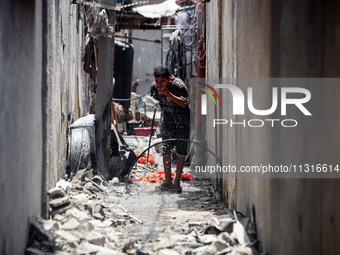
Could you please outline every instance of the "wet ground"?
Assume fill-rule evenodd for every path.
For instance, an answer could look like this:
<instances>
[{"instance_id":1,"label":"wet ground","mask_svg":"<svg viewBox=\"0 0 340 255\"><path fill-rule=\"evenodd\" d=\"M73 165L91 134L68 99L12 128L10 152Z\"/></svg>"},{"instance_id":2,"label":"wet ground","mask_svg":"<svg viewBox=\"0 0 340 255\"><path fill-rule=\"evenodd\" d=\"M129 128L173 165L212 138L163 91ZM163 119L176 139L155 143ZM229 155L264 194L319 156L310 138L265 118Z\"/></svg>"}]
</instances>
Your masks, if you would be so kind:
<instances>
[{"instance_id":1,"label":"wet ground","mask_svg":"<svg viewBox=\"0 0 340 255\"><path fill-rule=\"evenodd\" d=\"M198 179L190 181L182 181L181 185L183 190L181 194L176 194L168 192L156 191L155 187L159 185L155 183L144 183L145 188L138 194L130 195L125 193L120 199L120 203L132 214L143 221L143 225L136 226L137 231L132 234L142 238L145 240L149 237L154 239L158 237L159 233L164 231L165 228L170 227L178 230L185 229L189 222L203 221L208 216L210 216L216 213L221 213L224 207L224 204L216 204L213 194L211 192L212 183L208 180L203 180ZM141 184L132 184L130 190L131 193L136 192L139 188Z\"/></svg>"}]
</instances>

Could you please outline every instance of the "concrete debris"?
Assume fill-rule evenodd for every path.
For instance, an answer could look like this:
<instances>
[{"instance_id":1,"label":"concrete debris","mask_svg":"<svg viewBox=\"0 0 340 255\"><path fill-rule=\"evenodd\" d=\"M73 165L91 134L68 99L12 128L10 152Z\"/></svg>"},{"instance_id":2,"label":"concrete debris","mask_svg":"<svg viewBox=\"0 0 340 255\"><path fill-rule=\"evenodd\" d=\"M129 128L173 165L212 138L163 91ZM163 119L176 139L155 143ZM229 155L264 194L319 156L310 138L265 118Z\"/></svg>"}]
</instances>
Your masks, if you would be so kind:
<instances>
[{"instance_id":1,"label":"concrete debris","mask_svg":"<svg viewBox=\"0 0 340 255\"><path fill-rule=\"evenodd\" d=\"M79 180L84 181L86 177L90 179L94 178L93 177L93 169L91 169L87 168L91 165L88 165L88 167L84 169L78 171L75 175L74 177L73 175L73 180Z\"/></svg>"},{"instance_id":2,"label":"concrete debris","mask_svg":"<svg viewBox=\"0 0 340 255\"><path fill-rule=\"evenodd\" d=\"M69 182L62 179L61 179L57 182L56 186L58 189L58 187L62 188L67 192L72 188L72 184Z\"/></svg>"},{"instance_id":3,"label":"concrete debris","mask_svg":"<svg viewBox=\"0 0 340 255\"><path fill-rule=\"evenodd\" d=\"M236 238L241 245L244 246L245 246L250 243L249 237L248 236L243 225L238 221L235 211L234 213L236 221L233 226L233 233L234 233Z\"/></svg>"},{"instance_id":4,"label":"concrete debris","mask_svg":"<svg viewBox=\"0 0 340 255\"><path fill-rule=\"evenodd\" d=\"M201 242L203 244L207 245L213 243L216 239L216 235L214 235L208 234L210 235L205 235L199 236L199 242Z\"/></svg>"},{"instance_id":5,"label":"concrete debris","mask_svg":"<svg viewBox=\"0 0 340 255\"><path fill-rule=\"evenodd\" d=\"M155 251L157 251L163 249L170 248L174 247L175 243L174 241L167 239L161 239L156 245L153 249Z\"/></svg>"},{"instance_id":6,"label":"concrete debris","mask_svg":"<svg viewBox=\"0 0 340 255\"><path fill-rule=\"evenodd\" d=\"M187 208L188 201L192 204L190 209L195 213L187 216L187 210L168 211L166 221L161 211L147 211L149 219L143 214L138 213L138 210L143 211L145 207L143 197L135 198L133 203L125 203L129 197L121 195L118 191L126 184L107 182L99 176L89 179L89 175L84 176L84 170L78 177L72 179L68 197L64 188L56 187L48 191L51 216L47 221L40 218L32 223L30 241L26 250L27 254L104 254L121 255L125 254L150 255L222 255L226 254L245 255L258 255L253 245L258 242L256 238L256 225L246 217L229 211L225 211L225 207L215 205L212 199L203 198L210 193L199 192L194 198L190 192L190 200L177 201L183 208ZM144 229L153 225L156 218L158 222L169 221L160 227L151 228L157 235ZM150 195L148 202L153 206L157 206L159 199L159 195ZM203 213L198 217L191 217L196 213ZM169 195L161 199L169 199L174 202ZM208 206L200 202L209 203ZM124 206L120 203L124 202Z\"/></svg>"},{"instance_id":7,"label":"concrete debris","mask_svg":"<svg viewBox=\"0 0 340 255\"><path fill-rule=\"evenodd\" d=\"M87 233L86 238L86 240L90 243L101 246L105 245L104 244L106 239L105 235L104 235L100 233L95 231L90 231L92 232Z\"/></svg>"},{"instance_id":8,"label":"concrete debris","mask_svg":"<svg viewBox=\"0 0 340 255\"><path fill-rule=\"evenodd\" d=\"M71 197L72 201L72 204L78 209L82 211L84 211L86 209L86 205L88 201L88 196L85 194L79 194L73 197Z\"/></svg>"},{"instance_id":9,"label":"concrete debris","mask_svg":"<svg viewBox=\"0 0 340 255\"><path fill-rule=\"evenodd\" d=\"M170 249L163 249L161 250L160 250L158 254L161 255L180 255L176 250Z\"/></svg>"},{"instance_id":10,"label":"concrete debris","mask_svg":"<svg viewBox=\"0 0 340 255\"><path fill-rule=\"evenodd\" d=\"M40 241L47 241L51 243L54 243L55 239L54 235L49 231L45 229L43 223L42 224L42 219L38 216L37 215L37 220L31 223L30 230L30 237L35 240Z\"/></svg>"},{"instance_id":11,"label":"concrete debris","mask_svg":"<svg viewBox=\"0 0 340 255\"><path fill-rule=\"evenodd\" d=\"M70 204L70 198L68 196L64 196L64 197L57 198L50 201L49 204L52 208L55 208L60 206L64 204Z\"/></svg>"},{"instance_id":12,"label":"concrete debris","mask_svg":"<svg viewBox=\"0 0 340 255\"><path fill-rule=\"evenodd\" d=\"M202 246L204 247L197 248L192 251L192 254L199 255L216 255L216 247L212 246Z\"/></svg>"},{"instance_id":13,"label":"concrete debris","mask_svg":"<svg viewBox=\"0 0 340 255\"><path fill-rule=\"evenodd\" d=\"M73 230L80 229L81 227L81 225L76 218L72 218L70 219L64 223L61 227L62 230Z\"/></svg>"}]
</instances>

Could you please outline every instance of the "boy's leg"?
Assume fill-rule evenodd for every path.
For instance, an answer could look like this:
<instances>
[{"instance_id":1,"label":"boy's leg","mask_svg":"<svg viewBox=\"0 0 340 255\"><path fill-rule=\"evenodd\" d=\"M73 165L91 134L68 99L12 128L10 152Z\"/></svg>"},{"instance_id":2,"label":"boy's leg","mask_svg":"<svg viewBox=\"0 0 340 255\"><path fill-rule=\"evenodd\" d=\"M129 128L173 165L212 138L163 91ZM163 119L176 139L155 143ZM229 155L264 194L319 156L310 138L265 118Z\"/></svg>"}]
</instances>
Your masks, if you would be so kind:
<instances>
[{"instance_id":1,"label":"boy's leg","mask_svg":"<svg viewBox=\"0 0 340 255\"><path fill-rule=\"evenodd\" d=\"M169 156L163 156L163 161L165 176L165 182L169 184L172 184L171 169L171 155L167 155Z\"/></svg>"},{"instance_id":2,"label":"boy's leg","mask_svg":"<svg viewBox=\"0 0 340 255\"><path fill-rule=\"evenodd\" d=\"M180 185L181 176L182 174L185 161L185 157L181 156L178 156L177 154L177 162L176 177L174 183L178 185Z\"/></svg>"}]
</instances>

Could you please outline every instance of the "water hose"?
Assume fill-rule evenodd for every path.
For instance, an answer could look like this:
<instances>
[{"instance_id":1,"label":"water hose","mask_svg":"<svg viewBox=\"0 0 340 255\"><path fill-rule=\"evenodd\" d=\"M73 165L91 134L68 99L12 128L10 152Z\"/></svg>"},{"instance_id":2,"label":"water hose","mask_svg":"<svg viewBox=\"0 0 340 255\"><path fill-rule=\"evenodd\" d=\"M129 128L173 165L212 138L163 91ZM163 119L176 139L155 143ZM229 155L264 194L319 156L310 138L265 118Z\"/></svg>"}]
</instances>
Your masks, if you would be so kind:
<instances>
[{"instance_id":1,"label":"water hose","mask_svg":"<svg viewBox=\"0 0 340 255\"><path fill-rule=\"evenodd\" d=\"M130 173L132 169L132 168L138 160L140 158L144 155L144 153L148 151L153 147L159 144L160 144L171 141L182 141L189 142L195 144L204 148L214 156L220 165L222 165L221 161L220 160L216 155L216 154L211 151L210 149L196 141L192 141L188 139L176 138L170 138L172 139L167 139L157 142L153 144L147 148L142 152L140 154L134 161L130 166L127 176L128 176L127 180L129 179ZM147 169L145 169L145 170L141 186L139 189L136 194L132 194L129 192L128 183L127 181L126 186L127 193L131 195L135 195L139 194L144 184L145 180L146 173Z\"/></svg>"},{"instance_id":2,"label":"water hose","mask_svg":"<svg viewBox=\"0 0 340 255\"><path fill-rule=\"evenodd\" d=\"M153 133L153 129L155 117L157 109L156 107L154 110L153 117L151 125L151 131L150 131L148 147L147 152L147 156L145 164L145 169L143 178L143 182L138 191L137 194L140 192L143 186L145 177L146 175L148 163L149 157L150 148ZM131 170L131 166L135 165L136 161L135 159L135 162L131 165L129 171L128 176L128 178ZM144 152L140 154L143 155Z\"/></svg>"},{"instance_id":3,"label":"water hose","mask_svg":"<svg viewBox=\"0 0 340 255\"><path fill-rule=\"evenodd\" d=\"M112 100L117 101L133 101L141 98L145 96L148 92L145 93L137 97L132 99L132 98L121 99L119 98L112 98Z\"/></svg>"}]
</instances>

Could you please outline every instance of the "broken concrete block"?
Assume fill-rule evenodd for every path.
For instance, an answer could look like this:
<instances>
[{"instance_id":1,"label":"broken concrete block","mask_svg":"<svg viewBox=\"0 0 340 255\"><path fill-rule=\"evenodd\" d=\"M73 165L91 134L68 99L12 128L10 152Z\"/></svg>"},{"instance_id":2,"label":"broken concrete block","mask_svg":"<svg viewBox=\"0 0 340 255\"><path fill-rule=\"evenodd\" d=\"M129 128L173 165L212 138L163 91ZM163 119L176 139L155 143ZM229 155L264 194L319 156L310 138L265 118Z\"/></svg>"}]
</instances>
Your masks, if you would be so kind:
<instances>
[{"instance_id":1,"label":"broken concrete block","mask_svg":"<svg viewBox=\"0 0 340 255\"><path fill-rule=\"evenodd\" d=\"M55 234L61 238L69 242L79 242L79 238L76 237L70 233L66 231L62 230L58 230L53 233Z\"/></svg>"},{"instance_id":2,"label":"broken concrete block","mask_svg":"<svg viewBox=\"0 0 340 255\"><path fill-rule=\"evenodd\" d=\"M60 214L64 212L72 207L69 197L66 195L65 191L61 188L53 188L48 191L48 194L50 199L49 204L51 208L51 212L53 216L57 214Z\"/></svg>"},{"instance_id":3,"label":"broken concrete block","mask_svg":"<svg viewBox=\"0 0 340 255\"><path fill-rule=\"evenodd\" d=\"M199 241L203 244L210 244L215 241L217 237L215 235L207 234L209 235L205 235L199 236Z\"/></svg>"},{"instance_id":4,"label":"broken concrete block","mask_svg":"<svg viewBox=\"0 0 340 255\"><path fill-rule=\"evenodd\" d=\"M194 227L198 226L198 227L202 226L206 224L206 222L189 222L188 225L190 227Z\"/></svg>"},{"instance_id":5,"label":"broken concrete block","mask_svg":"<svg viewBox=\"0 0 340 255\"><path fill-rule=\"evenodd\" d=\"M170 238L170 240L174 241L175 243L178 242L182 242L180 241L184 242L186 241L189 242L196 242L196 240L194 236L190 235L171 235Z\"/></svg>"},{"instance_id":6,"label":"broken concrete block","mask_svg":"<svg viewBox=\"0 0 340 255\"><path fill-rule=\"evenodd\" d=\"M65 180L61 179L56 183L56 187L58 188L58 187L63 189L67 192L72 188L72 184L69 182Z\"/></svg>"},{"instance_id":7,"label":"broken concrete block","mask_svg":"<svg viewBox=\"0 0 340 255\"><path fill-rule=\"evenodd\" d=\"M246 246L250 241L248 236L243 225L237 220L237 217L235 211L234 212L236 221L233 226L233 232L235 235L238 241L241 245Z\"/></svg>"},{"instance_id":8,"label":"broken concrete block","mask_svg":"<svg viewBox=\"0 0 340 255\"><path fill-rule=\"evenodd\" d=\"M124 255L126 254L115 250L113 250L96 245L87 242L83 242L82 245L82 249L83 249L87 252L86 254L106 255Z\"/></svg>"},{"instance_id":9,"label":"broken concrete block","mask_svg":"<svg viewBox=\"0 0 340 255\"><path fill-rule=\"evenodd\" d=\"M75 218L80 222L86 221L91 219L91 218L88 212L84 211L81 211L75 208L73 208L69 210L64 214L70 217L74 217Z\"/></svg>"},{"instance_id":10,"label":"broken concrete block","mask_svg":"<svg viewBox=\"0 0 340 255\"><path fill-rule=\"evenodd\" d=\"M52 208L52 209L60 206L66 204L70 204L70 200L68 196L63 196L65 197L56 198L52 200L49 201L50 208L51 206Z\"/></svg>"},{"instance_id":11,"label":"broken concrete block","mask_svg":"<svg viewBox=\"0 0 340 255\"><path fill-rule=\"evenodd\" d=\"M50 199L58 198L60 197L64 197L66 195L65 190L59 187L54 187L56 188L53 188L48 191L48 195Z\"/></svg>"},{"instance_id":12,"label":"broken concrete block","mask_svg":"<svg viewBox=\"0 0 340 255\"><path fill-rule=\"evenodd\" d=\"M253 255L253 254L252 250L248 247L236 246L231 246L223 250L218 252L217 255L235 254L236 255Z\"/></svg>"},{"instance_id":13,"label":"broken concrete block","mask_svg":"<svg viewBox=\"0 0 340 255\"><path fill-rule=\"evenodd\" d=\"M102 222L103 221L97 220L91 220L88 222L92 224L92 225L96 227L103 228L111 226L113 222L110 220L106 220Z\"/></svg>"},{"instance_id":14,"label":"broken concrete block","mask_svg":"<svg viewBox=\"0 0 340 255\"><path fill-rule=\"evenodd\" d=\"M204 247L197 248L192 251L192 254L199 255L216 255L216 247L212 246L202 246Z\"/></svg>"},{"instance_id":15,"label":"broken concrete block","mask_svg":"<svg viewBox=\"0 0 340 255\"><path fill-rule=\"evenodd\" d=\"M59 207L52 208L54 209L51 212L52 216L63 213L72 208L72 204L70 203L68 204L64 204Z\"/></svg>"},{"instance_id":16,"label":"broken concrete block","mask_svg":"<svg viewBox=\"0 0 340 255\"><path fill-rule=\"evenodd\" d=\"M26 250L27 254L34 255L44 255L45 253L36 248L28 247L30 248L26 248Z\"/></svg>"},{"instance_id":17,"label":"broken concrete block","mask_svg":"<svg viewBox=\"0 0 340 255\"><path fill-rule=\"evenodd\" d=\"M53 234L49 231L45 230L45 229L42 223L38 222L38 220L35 221L30 224L30 236L31 240L36 240L40 242L45 241L49 241L47 242L53 243L55 242L55 238Z\"/></svg>"},{"instance_id":18,"label":"broken concrete block","mask_svg":"<svg viewBox=\"0 0 340 255\"><path fill-rule=\"evenodd\" d=\"M118 177L114 177L110 182L109 180L109 184L116 185L114 184L119 184L119 180Z\"/></svg>"},{"instance_id":19,"label":"broken concrete block","mask_svg":"<svg viewBox=\"0 0 340 255\"><path fill-rule=\"evenodd\" d=\"M222 240L218 240L214 241L211 245L215 247L216 249L216 251L220 251L225 249L229 247L230 245L230 244Z\"/></svg>"},{"instance_id":20,"label":"broken concrete block","mask_svg":"<svg viewBox=\"0 0 340 255\"><path fill-rule=\"evenodd\" d=\"M48 231L54 231L59 229L60 228L58 222L54 220L48 220L44 222L43 225L45 230Z\"/></svg>"},{"instance_id":21,"label":"broken concrete block","mask_svg":"<svg viewBox=\"0 0 340 255\"><path fill-rule=\"evenodd\" d=\"M220 234L217 238L219 240L225 241L226 242L232 246L236 245L237 243L234 237L226 232L224 232Z\"/></svg>"},{"instance_id":22,"label":"broken concrete block","mask_svg":"<svg viewBox=\"0 0 340 255\"><path fill-rule=\"evenodd\" d=\"M72 202L74 206L80 210L85 210L86 208L86 204L88 201L87 195L85 194L78 194L77 196L73 197Z\"/></svg>"},{"instance_id":23,"label":"broken concrete block","mask_svg":"<svg viewBox=\"0 0 340 255\"><path fill-rule=\"evenodd\" d=\"M116 244L120 242L120 238L114 233L110 233L109 238L110 241L116 243Z\"/></svg>"},{"instance_id":24,"label":"broken concrete block","mask_svg":"<svg viewBox=\"0 0 340 255\"><path fill-rule=\"evenodd\" d=\"M81 228L81 224L79 223L77 219L73 218L70 219L64 223L61 227L62 230L74 230L79 229Z\"/></svg>"},{"instance_id":25,"label":"broken concrete block","mask_svg":"<svg viewBox=\"0 0 340 255\"><path fill-rule=\"evenodd\" d=\"M87 242L88 240L88 242L96 245L103 246L105 242L106 238L103 234L100 233L95 231L92 231L88 233L87 234L85 238Z\"/></svg>"},{"instance_id":26,"label":"broken concrete block","mask_svg":"<svg viewBox=\"0 0 340 255\"><path fill-rule=\"evenodd\" d=\"M60 222L66 221L68 219L63 215L56 215L54 218L55 221Z\"/></svg>"},{"instance_id":27,"label":"broken concrete block","mask_svg":"<svg viewBox=\"0 0 340 255\"><path fill-rule=\"evenodd\" d=\"M79 180L84 181L86 177L90 179L94 178L93 177L93 170L89 168L91 167L88 164L88 167L78 171L74 177Z\"/></svg>"},{"instance_id":28,"label":"broken concrete block","mask_svg":"<svg viewBox=\"0 0 340 255\"><path fill-rule=\"evenodd\" d=\"M217 255L233 254L237 254L238 255L236 252L235 248L234 250L235 247L231 246L229 247L224 249L218 252L217 251Z\"/></svg>"},{"instance_id":29,"label":"broken concrete block","mask_svg":"<svg viewBox=\"0 0 340 255\"><path fill-rule=\"evenodd\" d=\"M95 228L94 225L88 222L84 224L83 227L84 231L89 232L93 230Z\"/></svg>"},{"instance_id":30,"label":"broken concrete block","mask_svg":"<svg viewBox=\"0 0 340 255\"><path fill-rule=\"evenodd\" d=\"M161 251L160 249L158 255L180 255L176 250L170 249L162 249Z\"/></svg>"},{"instance_id":31,"label":"broken concrete block","mask_svg":"<svg viewBox=\"0 0 340 255\"><path fill-rule=\"evenodd\" d=\"M170 248L174 247L175 243L173 240L171 240L163 238L164 239L162 239L157 243L153 249L153 251L157 251L163 249Z\"/></svg>"}]
</instances>

